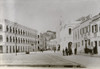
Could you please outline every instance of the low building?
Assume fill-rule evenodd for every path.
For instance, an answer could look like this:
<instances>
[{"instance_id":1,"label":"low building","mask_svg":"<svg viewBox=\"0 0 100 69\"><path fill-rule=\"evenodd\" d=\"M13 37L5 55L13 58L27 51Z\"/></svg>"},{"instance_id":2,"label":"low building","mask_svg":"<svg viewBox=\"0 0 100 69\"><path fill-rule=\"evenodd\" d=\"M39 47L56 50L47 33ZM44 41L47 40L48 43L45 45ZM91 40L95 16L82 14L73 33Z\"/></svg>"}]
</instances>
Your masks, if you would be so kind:
<instances>
[{"instance_id":1,"label":"low building","mask_svg":"<svg viewBox=\"0 0 100 69\"><path fill-rule=\"evenodd\" d=\"M40 51L41 50L45 50L46 48L45 49L46 45L46 39L44 34L42 33L41 32L38 36L38 50Z\"/></svg>"},{"instance_id":2,"label":"low building","mask_svg":"<svg viewBox=\"0 0 100 69\"><path fill-rule=\"evenodd\" d=\"M0 19L0 53L9 53L24 52L29 51L29 52L33 51L36 47L37 35L37 30L28 28L28 27L23 26L19 24L6 19L2 19L1 21Z\"/></svg>"},{"instance_id":3,"label":"low building","mask_svg":"<svg viewBox=\"0 0 100 69\"><path fill-rule=\"evenodd\" d=\"M48 47L47 45L47 50L52 50L57 49L57 43L56 39L53 39L47 42Z\"/></svg>"}]
</instances>

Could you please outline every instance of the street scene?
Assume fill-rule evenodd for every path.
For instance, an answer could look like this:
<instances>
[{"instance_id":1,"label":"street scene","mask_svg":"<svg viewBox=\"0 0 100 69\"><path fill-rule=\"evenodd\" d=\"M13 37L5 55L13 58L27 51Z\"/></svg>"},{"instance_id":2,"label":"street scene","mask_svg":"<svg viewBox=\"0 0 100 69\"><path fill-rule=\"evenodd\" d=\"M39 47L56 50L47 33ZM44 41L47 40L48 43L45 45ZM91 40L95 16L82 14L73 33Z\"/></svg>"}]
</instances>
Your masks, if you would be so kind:
<instances>
[{"instance_id":1,"label":"street scene","mask_svg":"<svg viewBox=\"0 0 100 69\"><path fill-rule=\"evenodd\" d=\"M100 66L100 17L100 1L98 0L69 0L41 0L8 0L0 0L0 67L23 67L28 68L26 67L35 68L35 67L42 68L99 68Z\"/></svg>"}]
</instances>

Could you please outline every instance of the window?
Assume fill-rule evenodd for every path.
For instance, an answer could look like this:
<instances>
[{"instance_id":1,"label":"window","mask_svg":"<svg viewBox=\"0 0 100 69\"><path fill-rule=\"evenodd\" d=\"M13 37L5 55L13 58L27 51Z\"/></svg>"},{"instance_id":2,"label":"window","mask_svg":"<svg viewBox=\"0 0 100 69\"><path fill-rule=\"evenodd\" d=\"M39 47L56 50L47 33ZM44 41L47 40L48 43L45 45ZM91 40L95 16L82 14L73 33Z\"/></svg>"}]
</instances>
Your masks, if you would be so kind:
<instances>
[{"instance_id":1,"label":"window","mask_svg":"<svg viewBox=\"0 0 100 69\"><path fill-rule=\"evenodd\" d=\"M22 34L22 29L21 31L21 36Z\"/></svg>"},{"instance_id":2,"label":"window","mask_svg":"<svg viewBox=\"0 0 100 69\"><path fill-rule=\"evenodd\" d=\"M99 25L99 32L100 30L100 23Z\"/></svg>"},{"instance_id":3,"label":"window","mask_svg":"<svg viewBox=\"0 0 100 69\"><path fill-rule=\"evenodd\" d=\"M18 28L18 34L20 34L20 30Z\"/></svg>"},{"instance_id":4,"label":"window","mask_svg":"<svg viewBox=\"0 0 100 69\"><path fill-rule=\"evenodd\" d=\"M87 27L89 27L88 30L89 33L90 31L90 25Z\"/></svg>"},{"instance_id":5,"label":"window","mask_svg":"<svg viewBox=\"0 0 100 69\"><path fill-rule=\"evenodd\" d=\"M15 42L15 38L13 36L13 42Z\"/></svg>"},{"instance_id":6,"label":"window","mask_svg":"<svg viewBox=\"0 0 100 69\"><path fill-rule=\"evenodd\" d=\"M82 28L82 34L84 34L84 28Z\"/></svg>"},{"instance_id":7,"label":"window","mask_svg":"<svg viewBox=\"0 0 100 69\"><path fill-rule=\"evenodd\" d=\"M96 23L95 28L95 32L98 32L98 25Z\"/></svg>"},{"instance_id":8,"label":"window","mask_svg":"<svg viewBox=\"0 0 100 69\"><path fill-rule=\"evenodd\" d=\"M29 40L28 38L28 42L29 44Z\"/></svg>"},{"instance_id":9,"label":"window","mask_svg":"<svg viewBox=\"0 0 100 69\"><path fill-rule=\"evenodd\" d=\"M10 42L12 42L12 39L10 35Z\"/></svg>"},{"instance_id":10,"label":"window","mask_svg":"<svg viewBox=\"0 0 100 69\"><path fill-rule=\"evenodd\" d=\"M88 45L90 45L90 39L88 39Z\"/></svg>"},{"instance_id":11,"label":"window","mask_svg":"<svg viewBox=\"0 0 100 69\"><path fill-rule=\"evenodd\" d=\"M39 34L38 37L39 39Z\"/></svg>"},{"instance_id":12,"label":"window","mask_svg":"<svg viewBox=\"0 0 100 69\"><path fill-rule=\"evenodd\" d=\"M3 51L3 46L0 45L0 53L4 52Z\"/></svg>"},{"instance_id":13,"label":"window","mask_svg":"<svg viewBox=\"0 0 100 69\"><path fill-rule=\"evenodd\" d=\"M15 33L14 26L13 28L13 33Z\"/></svg>"},{"instance_id":14,"label":"window","mask_svg":"<svg viewBox=\"0 0 100 69\"><path fill-rule=\"evenodd\" d=\"M3 41L3 38L1 34L0 37L0 42Z\"/></svg>"},{"instance_id":15,"label":"window","mask_svg":"<svg viewBox=\"0 0 100 69\"><path fill-rule=\"evenodd\" d=\"M12 32L12 28L10 26L10 32Z\"/></svg>"},{"instance_id":16,"label":"window","mask_svg":"<svg viewBox=\"0 0 100 69\"><path fill-rule=\"evenodd\" d=\"M13 52L15 52L15 49L13 45Z\"/></svg>"},{"instance_id":17,"label":"window","mask_svg":"<svg viewBox=\"0 0 100 69\"><path fill-rule=\"evenodd\" d=\"M39 45L39 40L38 43Z\"/></svg>"},{"instance_id":18,"label":"window","mask_svg":"<svg viewBox=\"0 0 100 69\"><path fill-rule=\"evenodd\" d=\"M27 40L26 38L26 42L27 44Z\"/></svg>"},{"instance_id":19,"label":"window","mask_svg":"<svg viewBox=\"0 0 100 69\"><path fill-rule=\"evenodd\" d=\"M23 43L25 43L25 40L23 38Z\"/></svg>"},{"instance_id":20,"label":"window","mask_svg":"<svg viewBox=\"0 0 100 69\"><path fill-rule=\"evenodd\" d=\"M83 44L83 39L82 42L82 47L84 43Z\"/></svg>"},{"instance_id":21,"label":"window","mask_svg":"<svg viewBox=\"0 0 100 69\"><path fill-rule=\"evenodd\" d=\"M8 32L9 31L8 24L6 27L6 31Z\"/></svg>"},{"instance_id":22,"label":"window","mask_svg":"<svg viewBox=\"0 0 100 69\"><path fill-rule=\"evenodd\" d=\"M25 34L24 30L23 32L23 36Z\"/></svg>"},{"instance_id":23,"label":"window","mask_svg":"<svg viewBox=\"0 0 100 69\"><path fill-rule=\"evenodd\" d=\"M88 31L88 25L86 28L86 34Z\"/></svg>"},{"instance_id":24,"label":"window","mask_svg":"<svg viewBox=\"0 0 100 69\"><path fill-rule=\"evenodd\" d=\"M20 38L18 38L18 43L20 43Z\"/></svg>"},{"instance_id":25,"label":"window","mask_svg":"<svg viewBox=\"0 0 100 69\"><path fill-rule=\"evenodd\" d=\"M69 28L69 35L71 35L71 28Z\"/></svg>"},{"instance_id":26,"label":"window","mask_svg":"<svg viewBox=\"0 0 100 69\"><path fill-rule=\"evenodd\" d=\"M86 26L84 29L84 33L86 33Z\"/></svg>"},{"instance_id":27,"label":"window","mask_svg":"<svg viewBox=\"0 0 100 69\"><path fill-rule=\"evenodd\" d=\"M21 39L21 44L22 42L22 37Z\"/></svg>"},{"instance_id":28,"label":"window","mask_svg":"<svg viewBox=\"0 0 100 69\"><path fill-rule=\"evenodd\" d=\"M6 39L7 43L9 41L8 37L7 35Z\"/></svg>"},{"instance_id":29,"label":"window","mask_svg":"<svg viewBox=\"0 0 100 69\"><path fill-rule=\"evenodd\" d=\"M92 34L94 31L94 26L92 26Z\"/></svg>"},{"instance_id":30,"label":"window","mask_svg":"<svg viewBox=\"0 0 100 69\"><path fill-rule=\"evenodd\" d=\"M99 42L99 47L100 45L100 40Z\"/></svg>"},{"instance_id":31,"label":"window","mask_svg":"<svg viewBox=\"0 0 100 69\"><path fill-rule=\"evenodd\" d=\"M6 53L8 53L8 46L6 46Z\"/></svg>"},{"instance_id":32,"label":"window","mask_svg":"<svg viewBox=\"0 0 100 69\"><path fill-rule=\"evenodd\" d=\"M17 36L16 38L16 44L17 42Z\"/></svg>"},{"instance_id":33,"label":"window","mask_svg":"<svg viewBox=\"0 0 100 69\"><path fill-rule=\"evenodd\" d=\"M79 38L79 29L78 31L78 40Z\"/></svg>"},{"instance_id":34,"label":"window","mask_svg":"<svg viewBox=\"0 0 100 69\"><path fill-rule=\"evenodd\" d=\"M16 35L17 33L17 27L16 29Z\"/></svg>"},{"instance_id":35,"label":"window","mask_svg":"<svg viewBox=\"0 0 100 69\"><path fill-rule=\"evenodd\" d=\"M2 29L2 25L0 23L0 32Z\"/></svg>"},{"instance_id":36,"label":"window","mask_svg":"<svg viewBox=\"0 0 100 69\"><path fill-rule=\"evenodd\" d=\"M11 45L10 47L10 54L11 52Z\"/></svg>"}]
</instances>

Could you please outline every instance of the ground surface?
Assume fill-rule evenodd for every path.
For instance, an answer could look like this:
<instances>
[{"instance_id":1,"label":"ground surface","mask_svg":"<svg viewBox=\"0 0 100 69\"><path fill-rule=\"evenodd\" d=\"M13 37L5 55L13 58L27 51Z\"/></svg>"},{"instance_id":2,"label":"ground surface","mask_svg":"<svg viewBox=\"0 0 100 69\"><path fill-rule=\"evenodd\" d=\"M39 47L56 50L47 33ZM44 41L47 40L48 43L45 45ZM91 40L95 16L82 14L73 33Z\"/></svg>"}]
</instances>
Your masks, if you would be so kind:
<instances>
[{"instance_id":1,"label":"ground surface","mask_svg":"<svg viewBox=\"0 0 100 69\"><path fill-rule=\"evenodd\" d=\"M17 56L15 53L11 54L1 54L0 57L1 62L0 60L0 65L3 66L7 65L8 66L13 66L11 65L16 66L28 66L39 67L43 66L41 67L80 67L80 64L77 63L63 58L62 54L58 53L59 52L54 53L54 52L47 51L45 52L41 53L43 52L33 52L29 54L22 53L18 53Z\"/></svg>"},{"instance_id":2,"label":"ground surface","mask_svg":"<svg viewBox=\"0 0 100 69\"><path fill-rule=\"evenodd\" d=\"M94 68L99 68L100 66L100 56L94 56L94 55L92 56L88 54L88 55L81 54L77 55L65 56L63 56L61 52L55 52L55 53L52 51L45 51L43 52L32 52L29 54L22 53L18 53L17 56L15 53L9 54L0 54L0 65L3 66L22 66L37 67L76 67L74 68L79 67Z\"/></svg>"}]
</instances>

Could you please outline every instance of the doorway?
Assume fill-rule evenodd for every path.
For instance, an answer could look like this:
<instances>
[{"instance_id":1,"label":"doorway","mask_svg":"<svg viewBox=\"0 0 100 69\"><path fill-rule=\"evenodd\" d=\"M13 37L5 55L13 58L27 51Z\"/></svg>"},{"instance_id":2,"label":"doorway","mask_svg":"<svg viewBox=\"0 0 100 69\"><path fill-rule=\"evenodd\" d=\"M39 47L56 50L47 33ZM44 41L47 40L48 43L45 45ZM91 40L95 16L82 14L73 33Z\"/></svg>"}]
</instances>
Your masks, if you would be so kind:
<instances>
[{"instance_id":1,"label":"doorway","mask_svg":"<svg viewBox=\"0 0 100 69\"><path fill-rule=\"evenodd\" d=\"M3 51L3 47L1 45L0 47L0 53L4 52Z\"/></svg>"},{"instance_id":2,"label":"doorway","mask_svg":"<svg viewBox=\"0 0 100 69\"><path fill-rule=\"evenodd\" d=\"M94 52L94 54L98 54L97 47L97 41L95 41L95 46L93 50Z\"/></svg>"}]
</instances>

